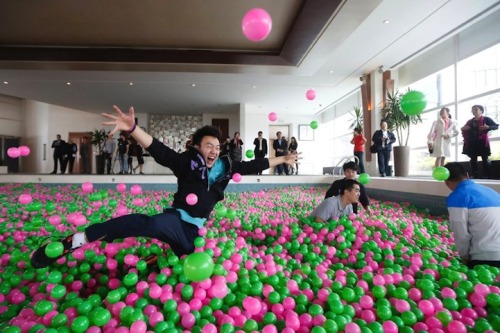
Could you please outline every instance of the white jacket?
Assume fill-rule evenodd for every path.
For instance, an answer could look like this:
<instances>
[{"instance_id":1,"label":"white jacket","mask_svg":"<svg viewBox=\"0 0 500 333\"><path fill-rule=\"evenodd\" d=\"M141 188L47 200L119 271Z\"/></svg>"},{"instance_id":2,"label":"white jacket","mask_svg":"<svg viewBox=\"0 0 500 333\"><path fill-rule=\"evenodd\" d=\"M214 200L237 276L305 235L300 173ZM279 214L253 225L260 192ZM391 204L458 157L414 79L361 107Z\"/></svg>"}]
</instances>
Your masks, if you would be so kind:
<instances>
[{"instance_id":1,"label":"white jacket","mask_svg":"<svg viewBox=\"0 0 500 333\"><path fill-rule=\"evenodd\" d=\"M450 155L451 138L456 137L459 133L456 121L450 119L448 128L449 129L445 130L445 124L444 119L440 118L433 122L432 126L427 138L427 143L433 145L433 152L430 156L437 157L449 157ZM444 134L448 136L448 138L443 138Z\"/></svg>"}]
</instances>

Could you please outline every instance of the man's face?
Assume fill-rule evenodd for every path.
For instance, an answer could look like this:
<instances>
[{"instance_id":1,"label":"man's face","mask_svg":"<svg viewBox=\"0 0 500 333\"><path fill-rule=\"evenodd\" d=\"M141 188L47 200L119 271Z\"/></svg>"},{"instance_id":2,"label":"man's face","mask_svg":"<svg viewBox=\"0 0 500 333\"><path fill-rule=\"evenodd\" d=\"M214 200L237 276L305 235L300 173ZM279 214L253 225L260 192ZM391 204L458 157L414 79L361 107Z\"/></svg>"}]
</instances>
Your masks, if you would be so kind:
<instances>
[{"instance_id":1,"label":"man's face","mask_svg":"<svg viewBox=\"0 0 500 333\"><path fill-rule=\"evenodd\" d=\"M358 201L360 194L360 189L359 185L355 184L353 188L349 191L350 190L347 190L344 192L344 196L346 196L348 200L348 202L353 203L359 202Z\"/></svg>"},{"instance_id":2,"label":"man's face","mask_svg":"<svg viewBox=\"0 0 500 333\"><path fill-rule=\"evenodd\" d=\"M344 176L348 179L354 179L352 180L356 179L357 173L355 170L350 169L346 169L344 172Z\"/></svg>"},{"instance_id":3,"label":"man's face","mask_svg":"<svg viewBox=\"0 0 500 333\"><path fill-rule=\"evenodd\" d=\"M199 146L197 145L195 146L200 152L203 156L205 160L207 167L211 168L218 157L220 152L220 145L219 141L216 137L208 136L204 136Z\"/></svg>"},{"instance_id":4,"label":"man's face","mask_svg":"<svg viewBox=\"0 0 500 333\"><path fill-rule=\"evenodd\" d=\"M260 131L258 134L259 139L260 138L262 137L262 133Z\"/></svg>"},{"instance_id":5,"label":"man's face","mask_svg":"<svg viewBox=\"0 0 500 333\"><path fill-rule=\"evenodd\" d=\"M61 140L61 136L59 135L56 136L57 140Z\"/></svg>"},{"instance_id":6,"label":"man's face","mask_svg":"<svg viewBox=\"0 0 500 333\"><path fill-rule=\"evenodd\" d=\"M387 123L386 122L382 122L380 125L382 130L385 130L383 131L387 130Z\"/></svg>"},{"instance_id":7,"label":"man's face","mask_svg":"<svg viewBox=\"0 0 500 333\"><path fill-rule=\"evenodd\" d=\"M280 132L277 133L277 138L280 139L282 138L282 133Z\"/></svg>"}]
</instances>

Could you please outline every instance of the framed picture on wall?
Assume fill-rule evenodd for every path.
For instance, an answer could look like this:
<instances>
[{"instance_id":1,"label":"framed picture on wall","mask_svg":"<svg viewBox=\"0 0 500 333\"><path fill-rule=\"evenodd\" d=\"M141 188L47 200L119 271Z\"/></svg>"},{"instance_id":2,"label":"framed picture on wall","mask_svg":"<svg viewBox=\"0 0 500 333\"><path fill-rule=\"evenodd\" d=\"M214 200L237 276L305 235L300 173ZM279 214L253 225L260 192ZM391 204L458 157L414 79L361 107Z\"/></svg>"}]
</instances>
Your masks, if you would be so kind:
<instances>
[{"instance_id":1,"label":"framed picture on wall","mask_svg":"<svg viewBox=\"0 0 500 333\"><path fill-rule=\"evenodd\" d=\"M299 126L299 141L314 141L314 131L310 126L309 124L302 124L300 125Z\"/></svg>"}]
</instances>

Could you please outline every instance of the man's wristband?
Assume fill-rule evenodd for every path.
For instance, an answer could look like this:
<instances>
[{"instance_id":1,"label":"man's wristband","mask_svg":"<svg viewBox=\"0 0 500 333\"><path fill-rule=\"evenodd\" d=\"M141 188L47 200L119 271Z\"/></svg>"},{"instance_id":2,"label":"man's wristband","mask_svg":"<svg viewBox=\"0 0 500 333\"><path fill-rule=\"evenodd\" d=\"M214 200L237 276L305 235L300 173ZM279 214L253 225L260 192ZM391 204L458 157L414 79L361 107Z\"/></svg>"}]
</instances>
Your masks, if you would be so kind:
<instances>
[{"instance_id":1,"label":"man's wristband","mask_svg":"<svg viewBox=\"0 0 500 333\"><path fill-rule=\"evenodd\" d=\"M136 128L136 124L135 122L133 126L130 130L126 131L127 134L131 134Z\"/></svg>"}]
</instances>

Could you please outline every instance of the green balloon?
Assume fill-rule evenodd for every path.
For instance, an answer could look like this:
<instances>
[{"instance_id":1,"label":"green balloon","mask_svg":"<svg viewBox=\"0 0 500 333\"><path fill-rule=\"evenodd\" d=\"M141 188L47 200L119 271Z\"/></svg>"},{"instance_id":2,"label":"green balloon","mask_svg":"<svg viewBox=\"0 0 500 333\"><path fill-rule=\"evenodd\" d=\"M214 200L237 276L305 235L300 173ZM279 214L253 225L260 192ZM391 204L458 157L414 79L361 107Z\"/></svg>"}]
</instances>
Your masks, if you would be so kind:
<instances>
[{"instance_id":1,"label":"green balloon","mask_svg":"<svg viewBox=\"0 0 500 333\"><path fill-rule=\"evenodd\" d=\"M371 179L369 175L370 174L365 173L361 173L363 174L360 174L358 179L359 183L360 183L364 185L368 184L369 183Z\"/></svg>"},{"instance_id":2,"label":"green balloon","mask_svg":"<svg viewBox=\"0 0 500 333\"><path fill-rule=\"evenodd\" d=\"M246 152L246 157L249 158L253 158L254 156L254 151L250 149L249 148Z\"/></svg>"},{"instance_id":3,"label":"green balloon","mask_svg":"<svg viewBox=\"0 0 500 333\"><path fill-rule=\"evenodd\" d=\"M433 178L438 181L444 181L448 179L450 175L449 171L447 168L443 167L435 167L432 173Z\"/></svg>"},{"instance_id":4,"label":"green balloon","mask_svg":"<svg viewBox=\"0 0 500 333\"><path fill-rule=\"evenodd\" d=\"M183 269L184 273L189 280L196 282L202 281L210 277L214 270L214 264L213 260L207 253L203 252L196 252L187 256L185 260L183 265Z\"/></svg>"},{"instance_id":5,"label":"green balloon","mask_svg":"<svg viewBox=\"0 0 500 333\"><path fill-rule=\"evenodd\" d=\"M403 112L407 115L420 115L425 108L427 103L425 95L421 92L417 91L408 91L401 99L401 108Z\"/></svg>"},{"instance_id":6,"label":"green balloon","mask_svg":"<svg viewBox=\"0 0 500 333\"><path fill-rule=\"evenodd\" d=\"M315 121L311 121L310 126L313 130L314 129L318 128L318 126L319 126L317 121L313 120Z\"/></svg>"},{"instance_id":7,"label":"green balloon","mask_svg":"<svg viewBox=\"0 0 500 333\"><path fill-rule=\"evenodd\" d=\"M64 249L64 245L60 242L52 242L47 245L45 249L45 254L50 258L56 258L63 254Z\"/></svg>"}]
</instances>

